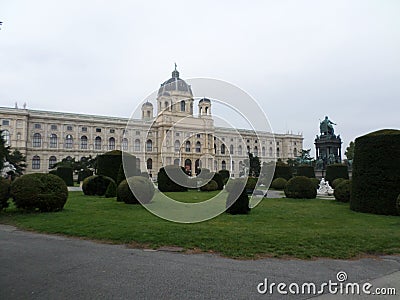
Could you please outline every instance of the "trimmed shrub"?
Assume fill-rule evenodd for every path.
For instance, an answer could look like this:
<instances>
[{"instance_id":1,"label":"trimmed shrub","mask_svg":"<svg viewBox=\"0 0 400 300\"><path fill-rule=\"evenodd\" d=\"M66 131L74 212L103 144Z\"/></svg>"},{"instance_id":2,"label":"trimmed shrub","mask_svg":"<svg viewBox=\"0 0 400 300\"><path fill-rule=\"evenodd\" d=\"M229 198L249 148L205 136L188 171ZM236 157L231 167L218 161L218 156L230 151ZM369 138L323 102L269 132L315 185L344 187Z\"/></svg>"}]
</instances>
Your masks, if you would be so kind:
<instances>
[{"instance_id":1,"label":"trimmed shrub","mask_svg":"<svg viewBox=\"0 0 400 300\"><path fill-rule=\"evenodd\" d=\"M181 185L175 182L175 180L181 183L185 183L188 177L185 173L184 168L176 165L171 165L160 168L157 176L158 184L158 189L162 192L182 192L187 191L187 187ZM169 173L174 181L168 176ZM166 171L166 170L168 171L168 175Z\"/></svg>"},{"instance_id":2,"label":"trimmed shrub","mask_svg":"<svg viewBox=\"0 0 400 300\"><path fill-rule=\"evenodd\" d=\"M249 203L249 198L247 193L245 189L244 188L241 192L240 189L241 185L235 184L229 184L229 189L230 191L227 198L226 203L226 212L233 215L238 214L248 214L250 210Z\"/></svg>"},{"instance_id":3,"label":"trimmed shrub","mask_svg":"<svg viewBox=\"0 0 400 300\"><path fill-rule=\"evenodd\" d=\"M336 200L342 202L348 202L350 201L351 187L351 181L349 180L342 180L337 186L334 190L334 195Z\"/></svg>"},{"instance_id":4,"label":"trimmed shrub","mask_svg":"<svg viewBox=\"0 0 400 300\"><path fill-rule=\"evenodd\" d=\"M237 189L241 188L242 190L245 189L245 186L247 182L246 178L239 178L233 179L231 178L228 182L226 186L225 185L225 190L230 193L231 192L235 189Z\"/></svg>"},{"instance_id":5,"label":"trimmed shrub","mask_svg":"<svg viewBox=\"0 0 400 300\"><path fill-rule=\"evenodd\" d=\"M331 184L332 188L334 188L334 189L341 183L345 180L347 179L341 178L335 178L337 179L333 180Z\"/></svg>"},{"instance_id":6,"label":"trimmed shrub","mask_svg":"<svg viewBox=\"0 0 400 300\"><path fill-rule=\"evenodd\" d=\"M93 195L104 196L110 183L115 181L111 178L106 176L100 175L94 175L89 177L88 177L83 181L82 188L84 194L87 195Z\"/></svg>"},{"instance_id":7,"label":"trimmed shrub","mask_svg":"<svg viewBox=\"0 0 400 300\"><path fill-rule=\"evenodd\" d=\"M141 204L139 203L145 204L150 203L155 193L155 189L153 184L150 179L139 176L133 176L121 182L117 189L117 201L124 202L128 204Z\"/></svg>"},{"instance_id":8,"label":"trimmed shrub","mask_svg":"<svg viewBox=\"0 0 400 300\"><path fill-rule=\"evenodd\" d=\"M49 171L49 175L50 174L58 176L57 174L57 170L56 169L54 170Z\"/></svg>"},{"instance_id":9,"label":"trimmed shrub","mask_svg":"<svg viewBox=\"0 0 400 300\"><path fill-rule=\"evenodd\" d=\"M218 173L222 176L223 182L227 182L227 179L228 181L230 177L230 173L229 170L220 170Z\"/></svg>"},{"instance_id":10,"label":"trimmed shrub","mask_svg":"<svg viewBox=\"0 0 400 300\"><path fill-rule=\"evenodd\" d=\"M56 174L58 176L62 179L63 179L67 186L72 186L74 185L73 180L73 169L70 167L65 167L59 166L61 167L57 167Z\"/></svg>"},{"instance_id":11,"label":"trimmed shrub","mask_svg":"<svg viewBox=\"0 0 400 300\"><path fill-rule=\"evenodd\" d=\"M278 190L284 190L285 187L287 183L287 180L283 178L277 178L273 180L271 184L271 188Z\"/></svg>"},{"instance_id":12,"label":"trimmed shrub","mask_svg":"<svg viewBox=\"0 0 400 300\"><path fill-rule=\"evenodd\" d=\"M275 165L274 179L277 178L283 178L287 180L291 179L292 177L292 172L291 168L287 165L279 164L277 163L276 167Z\"/></svg>"},{"instance_id":13,"label":"trimmed shrub","mask_svg":"<svg viewBox=\"0 0 400 300\"><path fill-rule=\"evenodd\" d=\"M397 198L397 211L400 216L400 193L399 196Z\"/></svg>"},{"instance_id":14,"label":"trimmed shrub","mask_svg":"<svg viewBox=\"0 0 400 300\"><path fill-rule=\"evenodd\" d=\"M83 181L84 179L93 175L93 171L89 169L85 169L83 170L78 172L78 178L77 183L79 183Z\"/></svg>"},{"instance_id":15,"label":"trimmed shrub","mask_svg":"<svg viewBox=\"0 0 400 300\"><path fill-rule=\"evenodd\" d=\"M325 181L328 181L331 186L333 182L333 181L338 178L349 179L348 170L348 166L343 164L333 164L327 166L326 171Z\"/></svg>"},{"instance_id":16,"label":"trimmed shrub","mask_svg":"<svg viewBox=\"0 0 400 300\"><path fill-rule=\"evenodd\" d=\"M321 181L317 178L310 178L311 181L315 189L318 190L320 182Z\"/></svg>"},{"instance_id":17,"label":"trimmed shrub","mask_svg":"<svg viewBox=\"0 0 400 300\"><path fill-rule=\"evenodd\" d=\"M109 184L105 193L105 197L108 198L116 197L116 193L117 187L115 182L111 181Z\"/></svg>"},{"instance_id":18,"label":"trimmed shrub","mask_svg":"<svg viewBox=\"0 0 400 300\"><path fill-rule=\"evenodd\" d=\"M0 210L1 210L8 207L9 205L8 200L10 197L10 183L9 181L5 179L0 177Z\"/></svg>"},{"instance_id":19,"label":"trimmed shrub","mask_svg":"<svg viewBox=\"0 0 400 300\"><path fill-rule=\"evenodd\" d=\"M218 186L218 190L222 190L224 186L223 177L218 173L214 173L214 176L213 174L212 180L216 182Z\"/></svg>"},{"instance_id":20,"label":"trimmed shrub","mask_svg":"<svg viewBox=\"0 0 400 300\"><path fill-rule=\"evenodd\" d=\"M105 176L110 177L116 182L118 181L118 176L121 164L122 164L122 152L119 150L113 150L98 156L97 161L97 175L101 175ZM129 165L129 170L125 170L125 173L127 173L128 177L138 175L137 170L136 161L136 157L125 152L123 157L125 162L128 167Z\"/></svg>"},{"instance_id":21,"label":"trimmed shrub","mask_svg":"<svg viewBox=\"0 0 400 300\"><path fill-rule=\"evenodd\" d=\"M200 190L203 191L214 191L218 190L218 184L213 180L211 180L204 185L200 187Z\"/></svg>"},{"instance_id":22,"label":"trimmed shrub","mask_svg":"<svg viewBox=\"0 0 400 300\"><path fill-rule=\"evenodd\" d=\"M391 130L387 129L378 131L359 137L355 140L354 157L352 169L352 186L350 204L350 208L355 211L379 214L392 215L398 215L396 204L400 190L400 130Z\"/></svg>"},{"instance_id":23,"label":"trimmed shrub","mask_svg":"<svg viewBox=\"0 0 400 300\"><path fill-rule=\"evenodd\" d=\"M211 177L210 173L211 173L209 169L205 168L201 168L200 170L199 168L199 172L200 172L198 176L200 178L206 179Z\"/></svg>"},{"instance_id":24,"label":"trimmed shrub","mask_svg":"<svg viewBox=\"0 0 400 300\"><path fill-rule=\"evenodd\" d=\"M24 175L16 179L11 185L11 195L17 208L29 210L36 210L43 212L59 211L63 209L68 197L68 190L64 181L59 177L52 174L33 173L31 174Z\"/></svg>"},{"instance_id":25,"label":"trimmed shrub","mask_svg":"<svg viewBox=\"0 0 400 300\"><path fill-rule=\"evenodd\" d=\"M310 179L304 176L298 176L294 177L288 181L284 190L285 194L287 198L299 198L312 199L316 197L317 191L314 187L314 186Z\"/></svg>"},{"instance_id":26,"label":"trimmed shrub","mask_svg":"<svg viewBox=\"0 0 400 300\"><path fill-rule=\"evenodd\" d=\"M259 178L253 177L248 177L247 180L245 188L247 193L253 193L254 190L256 186L258 179Z\"/></svg>"},{"instance_id":27,"label":"trimmed shrub","mask_svg":"<svg viewBox=\"0 0 400 300\"><path fill-rule=\"evenodd\" d=\"M315 178L315 174L314 167L312 166L305 165L301 165L296 168L297 172L297 176L304 176L310 178Z\"/></svg>"}]
</instances>

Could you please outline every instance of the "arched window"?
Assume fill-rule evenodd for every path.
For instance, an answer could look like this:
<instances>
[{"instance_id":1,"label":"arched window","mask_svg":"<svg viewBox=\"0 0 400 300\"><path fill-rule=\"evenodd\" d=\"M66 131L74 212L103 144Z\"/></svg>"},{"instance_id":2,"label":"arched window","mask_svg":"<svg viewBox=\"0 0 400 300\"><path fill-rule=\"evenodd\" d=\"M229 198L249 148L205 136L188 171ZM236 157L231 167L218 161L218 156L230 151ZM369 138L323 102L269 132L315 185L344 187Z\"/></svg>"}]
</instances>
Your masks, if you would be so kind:
<instances>
[{"instance_id":1,"label":"arched window","mask_svg":"<svg viewBox=\"0 0 400 300\"><path fill-rule=\"evenodd\" d=\"M97 136L95 139L95 150L101 150L101 144L102 142L101 137Z\"/></svg>"},{"instance_id":2,"label":"arched window","mask_svg":"<svg viewBox=\"0 0 400 300\"><path fill-rule=\"evenodd\" d=\"M57 148L58 141L57 139L57 135L55 134L51 134L50 137L50 148Z\"/></svg>"},{"instance_id":3,"label":"arched window","mask_svg":"<svg viewBox=\"0 0 400 300\"><path fill-rule=\"evenodd\" d=\"M262 147L262 156L265 157L266 155L266 151L265 147Z\"/></svg>"},{"instance_id":4,"label":"arched window","mask_svg":"<svg viewBox=\"0 0 400 300\"><path fill-rule=\"evenodd\" d=\"M269 149L269 156L272 157L273 155L273 149L271 146Z\"/></svg>"},{"instance_id":5,"label":"arched window","mask_svg":"<svg viewBox=\"0 0 400 300\"><path fill-rule=\"evenodd\" d=\"M231 164L232 171L234 171L235 167L235 164L233 160L232 159Z\"/></svg>"},{"instance_id":6,"label":"arched window","mask_svg":"<svg viewBox=\"0 0 400 300\"><path fill-rule=\"evenodd\" d=\"M137 169L141 169L140 162L141 164L140 158L136 158L136 167Z\"/></svg>"},{"instance_id":7,"label":"arched window","mask_svg":"<svg viewBox=\"0 0 400 300\"><path fill-rule=\"evenodd\" d=\"M73 145L73 139L72 135L68 134L66 137L65 143L65 147L68 149L72 149Z\"/></svg>"},{"instance_id":8,"label":"arched window","mask_svg":"<svg viewBox=\"0 0 400 300\"><path fill-rule=\"evenodd\" d=\"M222 168L222 170L226 170L226 162L224 159L221 164Z\"/></svg>"},{"instance_id":9,"label":"arched window","mask_svg":"<svg viewBox=\"0 0 400 300\"><path fill-rule=\"evenodd\" d=\"M296 157L298 156L297 149L298 148L294 148L293 151L293 156Z\"/></svg>"},{"instance_id":10,"label":"arched window","mask_svg":"<svg viewBox=\"0 0 400 300\"><path fill-rule=\"evenodd\" d=\"M200 153L201 151L201 145L200 141L197 141L196 144L196 153Z\"/></svg>"},{"instance_id":11,"label":"arched window","mask_svg":"<svg viewBox=\"0 0 400 300\"><path fill-rule=\"evenodd\" d=\"M180 161L179 159L174 159L174 165L179 165Z\"/></svg>"},{"instance_id":12,"label":"arched window","mask_svg":"<svg viewBox=\"0 0 400 300\"><path fill-rule=\"evenodd\" d=\"M10 146L10 134L8 130L3 130L1 133L1 135L3 138L5 144L3 145L7 146Z\"/></svg>"},{"instance_id":13,"label":"arched window","mask_svg":"<svg viewBox=\"0 0 400 300\"><path fill-rule=\"evenodd\" d=\"M123 138L122 143L122 150L124 151L128 151L128 140L127 138Z\"/></svg>"},{"instance_id":14,"label":"arched window","mask_svg":"<svg viewBox=\"0 0 400 300\"><path fill-rule=\"evenodd\" d=\"M180 150L180 141L178 140L176 140L174 144L174 148L175 152L179 152Z\"/></svg>"},{"instance_id":15,"label":"arched window","mask_svg":"<svg viewBox=\"0 0 400 300\"><path fill-rule=\"evenodd\" d=\"M33 147L41 147L41 134L39 133L35 133L33 136Z\"/></svg>"},{"instance_id":16,"label":"arched window","mask_svg":"<svg viewBox=\"0 0 400 300\"><path fill-rule=\"evenodd\" d=\"M276 152L277 157L280 157L280 150L278 146Z\"/></svg>"},{"instance_id":17,"label":"arched window","mask_svg":"<svg viewBox=\"0 0 400 300\"><path fill-rule=\"evenodd\" d=\"M254 148L254 156L258 156L258 148L256 145Z\"/></svg>"},{"instance_id":18,"label":"arched window","mask_svg":"<svg viewBox=\"0 0 400 300\"><path fill-rule=\"evenodd\" d=\"M234 146L232 145L230 145L230 149L229 152L230 150L230 155L234 155Z\"/></svg>"},{"instance_id":19,"label":"arched window","mask_svg":"<svg viewBox=\"0 0 400 300\"><path fill-rule=\"evenodd\" d=\"M214 152L216 155L217 151L217 147L215 143L214 145Z\"/></svg>"},{"instance_id":20,"label":"arched window","mask_svg":"<svg viewBox=\"0 0 400 300\"><path fill-rule=\"evenodd\" d=\"M146 151L149 152L153 151L152 140L148 139L150 140L147 140L146 145Z\"/></svg>"},{"instance_id":21,"label":"arched window","mask_svg":"<svg viewBox=\"0 0 400 300\"><path fill-rule=\"evenodd\" d=\"M186 111L186 104L184 100L183 99L180 103L181 111L184 112Z\"/></svg>"},{"instance_id":22,"label":"arched window","mask_svg":"<svg viewBox=\"0 0 400 300\"><path fill-rule=\"evenodd\" d=\"M150 170L152 169L152 159L150 158L148 159L147 160L147 169Z\"/></svg>"},{"instance_id":23,"label":"arched window","mask_svg":"<svg viewBox=\"0 0 400 300\"><path fill-rule=\"evenodd\" d=\"M186 152L190 152L191 150L191 145L190 141L186 141L185 146L185 150Z\"/></svg>"},{"instance_id":24,"label":"arched window","mask_svg":"<svg viewBox=\"0 0 400 300\"><path fill-rule=\"evenodd\" d=\"M81 149L87 149L88 143L88 141L87 136L82 136L81 139Z\"/></svg>"},{"instance_id":25,"label":"arched window","mask_svg":"<svg viewBox=\"0 0 400 300\"><path fill-rule=\"evenodd\" d=\"M225 154L225 148L226 148L224 144L221 144L221 154Z\"/></svg>"},{"instance_id":26,"label":"arched window","mask_svg":"<svg viewBox=\"0 0 400 300\"><path fill-rule=\"evenodd\" d=\"M135 139L134 144L134 150L135 152L139 152L140 150L140 141L139 139Z\"/></svg>"},{"instance_id":27,"label":"arched window","mask_svg":"<svg viewBox=\"0 0 400 300\"><path fill-rule=\"evenodd\" d=\"M238 155L242 155L242 147L240 144L238 147Z\"/></svg>"},{"instance_id":28,"label":"arched window","mask_svg":"<svg viewBox=\"0 0 400 300\"><path fill-rule=\"evenodd\" d=\"M36 155L36 156L33 157L32 162L32 169L36 169L34 170L40 169L40 157Z\"/></svg>"},{"instance_id":29,"label":"arched window","mask_svg":"<svg viewBox=\"0 0 400 300\"><path fill-rule=\"evenodd\" d=\"M218 163L215 159L214 164L214 170L217 171L218 169Z\"/></svg>"},{"instance_id":30,"label":"arched window","mask_svg":"<svg viewBox=\"0 0 400 300\"><path fill-rule=\"evenodd\" d=\"M164 104L165 105L165 109L168 110L169 110L169 104L166 100Z\"/></svg>"},{"instance_id":31,"label":"arched window","mask_svg":"<svg viewBox=\"0 0 400 300\"><path fill-rule=\"evenodd\" d=\"M108 148L110 150L115 150L115 139L114 137L110 137L109 139Z\"/></svg>"},{"instance_id":32,"label":"arched window","mask_svg":"<svg viewBox=\"0 0 400 300\"><path fill-rule=\"evenodd\" d=\"M247 146L247 153L250 153L250 146Z\"/></svg>"},{"instance_id":33,"label":"arched window","mask_svg":"<svg viewBox=\"0 0 400 300\"><path fill-rule=\"evenodd\" d=\"M54 166L57 162L57 158L54 156L50 156L49 159L49 169L53 168Z\"/></svg>"}]
</instances>

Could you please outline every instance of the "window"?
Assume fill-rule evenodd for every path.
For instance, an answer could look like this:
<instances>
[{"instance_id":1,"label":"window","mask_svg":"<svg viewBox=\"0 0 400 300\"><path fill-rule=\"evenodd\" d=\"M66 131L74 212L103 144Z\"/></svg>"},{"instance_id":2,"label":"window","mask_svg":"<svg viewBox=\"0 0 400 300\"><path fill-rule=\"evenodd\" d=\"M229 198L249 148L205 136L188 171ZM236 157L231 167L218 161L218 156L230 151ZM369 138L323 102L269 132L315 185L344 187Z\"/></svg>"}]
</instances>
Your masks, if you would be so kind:
<instances>
[{"instance_id":1,"label":"window","mask_svg":"<svg viewBox=\"0 0 400 300\"><path fill-rule=\"evenodd\" d=\"M196 144L196 153L200 153L201 151L201 145L200 141L197 141Z\"/></svg>"},{"instance_id":2,"label":"window","mask_svg":"<svg viewBox=\"0 0 400 300\"><path fill-rule=\"evenodd\" d=\"M110 132L111 133L115 133L115 129L110 129L109 133Z\"/></svg>"},{"instance_id":3,"label":"window","mask_svg":"<svg viewBox=\"0 0 400 300\"><path fill-rule=\"evenodd\" d=\"M54 166L57 162L57 160L55 156L50 156L49 159L49 169L53 168Z\"/></svg>"},{"instance_id":4,"label":"window","mask_svg":"<svg viewBox=\"0 0 400 300\"><path fill-rule=\"evenodd\" d=\"M101 150L101 144L102 142L101 137L97 136L95 139L95 150Z\"/></svg>"},{"instance_id":5,"label":"window","mask_svg":"<svg viewBox=\"0 0 400 300\"><path fill-rule=\"evenodd\" d=\"M123 138L122 143L122 150L124 151L128 151L128 140L127 138Z\"/></svg>"},{"instance_id":6,"label":"window","mask_svg":"<svg viewBox=\"0 0 400 300\"><path fill-rule=\"evenodd\" d=\"M17 120L17 128L23 128L23 124L24 124L23 120Z\"/></svg>"},{"instance_id":7,"label":"window","mask_svg":"<svg viewBox=\"0 0 400 300\"><path fill-rule=\"evenodd\" d=\"M247 139L247 143L251 142L249 141L251 140Z\"/></svg>"},{"instance_id":8,"label":"window","mask_svg":"<svg viewBox=\"0 0 400 300\"><path fill-rule=\"evenodd\" d=\"M280 157L280 150L278 146L276 151L277 157Z\"/></svg>"},{"instance_id":9,"label":"window","mask_svg":"<svg viewBox=\"0 0 400 300\"><path fill-rule=\"evenodd\" d=\"M34 128L37 129L41 129L41 124L36 123L35 125L34 123Z\"/></svg>"},{"instance_id":10,"label":"window","mask_svg":"<svg viewBox=\"0 0 400 300\"><path fill-rule=\"evenodd\" d=\"M297 149L298 148L294 148L293 151L293 156L296 156L294 157L298 156Z\"/></svg>"},{"instance_id":11,"label":"window","mask_svg":"<svg viewBox=\"0 0 400 300\"><path fill-rule=\"evenodd\" d=\"M174 148L175 152L179 152L180 150L180 141L178 140L176 140L174 144Z\"/></svg>"},{"instance_id":12,"label":"window","mask_svg":"<svg viewBox=\"0 0 400 300\"><path fill-rule=\"evenodd\" d=\"M230 149L229 152L230 150L230 155L234 155L234 146L232 145L230 145Z\"/></svg>"},{"instance_id":13,"label":"window","mask_svg":"<svg viewBox=\"0 0 400 300\"><path fill-rule=\"evenodd\" d=\"M19 131L17 134L17 140L21 140L21 134Z\"/></svg>"},{"instance_id":14,"label":"window","mask_svg":"<svg viewBox=\"0 0 400 300\"><path fill-rule=\"evenodd\" d=\"M233 160L231 163L232 172L233 171L235 170L235 164Z\"/></svg>"},{"instance_id":15,"label":"window","mask_svg":"<svg viewBox=\"0 0 400 300\"><path fill-rule=\"evenodd\" d=\"M73 126L71 125L67 125L67 131L72 131L73 130Z\"/></svg>"},{"instance_id":16,"label":"window","mask_svg":"<svg viewBox=\"0 0 400 300\"><path fill-rule=\"evenodd\" d=\"M135 152L139 152L140 150L140 140L138 139L137 138L134 142L134 150Z\"/></svg>"},{"instance_id":17,"label":"window","mask_svg":"<svg viewBox=\"0 0 400 300\"><path fill-rule=\"evenodd\" d=\"M197 138L201 138L201 134L196 134Z\"/></svg>"},{"instance_id":18,"label":"window","mask_svg":"<svg viewBox=\"0 0 400 300\"><path fill-rule=\"evenodd\" d=\"M87 132L87 127L82 127L81 130L83 132Z\"/></svg>"},{"instance_id":19,"label":"window","mask_svg":"<svg viewBox=\"0 0 400 300\"><path fill-rule=\"evenodd\" d=\"M110 139L109 137L109 142L108 149L111 150L115 150L115 138L111 137Z\"/></svg>"},{"instance_id":20,"label":"window","mask_svg":"<svg viewBox=\"0 0 400 300\"><path fill-rule=\"evenodd\" d=\"M51 130L57 130L57 125L53 125L55 124L51 125Z\"/></svg>"},{"instance_id":21,"label":"window","mask_svg":"<svg viewBox=\"0 0 400 300\"><path fill-rule=\"evenodd\" d=\"M279 142L275 143L278 145L279 145Z\"/></svg>"},{"instance_id":22,"label":"window","mask_svg":"<svg viewBox=\"0 0 400 300\"><path fill-rule=\"evenodd\" d=\"M101 132L101 128L96 128L96 132L99 133Z\"/></svg>"},{"instance_id":23,"label":"window","mask_svg":"<svg viewBox=\"0 0 400 300\"><path fill-rule=\"evenodd\" d=\"M272 157L273 155L273 150L271 146L269 149L269 156Z\"/></svg>"},{"instance_id":24,"label":"window","mask_svg":"<svg viewBox=\"0 0 400 300\"><path fill-rule=\"evenodd\" d=\"M150 157L147 161L147 169L150 170L152 169L152 160Z\"/></svg>"},{"instance_id":25,"label":"window","mask_svg":"<svg viewBox=\"0 0 400 300\"><path fill-rule=\"evenodd\" d=\"M8 130L4 130L1 132L1 136L2 136L5 143L5 146L10 146L10 134Z\"/></svg>"},{"instance_id":26,"label":"window","mask_svg":"<svg viewBox=\"0 0 400 300\"><path fill-rule=\"evenodd\" d=\"M266 155L266 151L265 147L262 147L262 156L265 157Z\"/></svg>"},{"instance_id":27,"label":"window","mask_svg":"<svg viewBox=\"0 0 400 300\"><path fill-rule=\"evenodd\" d=\"M190 141L186 141L185 146L185 150L186 152L190 152L191 150L191 145Z\"/></svg>"},{"instance_id":28,"label":"window","mask_svg":"<svg viewBox=\"0 0 400 300\"><path fill-rule=\"evenodd\" d=\"M294 141L294 145L297 145L296 141L295 143Z\"/></svg>"},{"instance_id":29,"label":"window","mask_svg":"<svg viewBox=\"0 0 400 300\"><path fill-rule=\"evenodd\" d=\"M166 110L167 109L169 108L169 104L166 100L164 104Z\"/></svg>"},{"instance_id":30,"label":"window","mask_svg":"<svg viewBox=\"0 0 400 300\"><path fill-rule=\"evenodd\" d=\"M176 132L176 135L177 137L181 135L180 134L179 132Z\"/></svg>"},{"instance_id":31,"label":"window","mask_svg":"<svg viewBox=\"0 0 400 300\"><path fill-rule=\"evenodd\" d=\"M2 125L5 126L9 126L10 122L9 120L2 120Z\"/></svg>"},{"instance_id":32,"label":"window","mask_svg":"<svg viewBox=\"0 0 400 300\"><path fill-rule=\"evenodd\" d=\"M221 164L222 166L222 170L226 170L226 163L224 159Z\"/></svg>"},{"instance_id":33,"label":"window","mask_svg":"<svg viewBox=\"0 0 400 300\"><path fill-rule=\"evenodd\" d=\"M146 145L146 151L151 152L153 149L152 144L152 140L148 139L150 140L147 140Z\"/></svg>"},{"instance_id":34,"label":"window","mask_svg":"<svg viewBox=\"0 0 400 300\"><path fill-rule=\"evenodd\" d=\"M50 137L50 142L49 147L52 148L57 148L57 135L55 134L51 134Z\"/></svg>"},{"instance_id":35,"label":"window","mask_svg":"<svg viewBox=\"0 0 400 300\"><path fill-rule=\"evenodd\" d=\"M81 139L81 149L87 149L88 143L88 141L87 136L82 136Z\"/></svg>"},{"instance_id":36,"label":"window","mask_svg":"<svg viewBox=\"0 0 400 300\"><path fill-rule=\"evenodd\" d=\"M40 157L36 155L36 156L33 157L32 162L32 169L36 169L34 170L40 169Z\"/></svg>"},{"instance_id":37,"label":"window","mask_svg":"<svg viewBox=\"0 0 400 300\"><path fill-rule=\"evenodd\" d=\"M256 146L255 145L254 149L253 153L254 151L254 156L258 156L258 147Z\"/></svg>"},{"instance_id":38,"label":"window","mask_svg":"<svg viewBox=\"0 0 400 300\"><path fill-rule=\"evenodd\" d=\"M259 142L257 141L259 140L255 140L255 143Z\"/></svg>"},{"instance_id":39,"label":"window","mask_svg":"<svg viewBox=\"0 0 400 300\"><path fill-rule=\"evenodd\" d=\"M240 144L238 147L238 155L242 155L242 147Z\"/></svg>"},{"instance_id":40,"label":"window","mask_svg":"<svg viewBox=\"0 0 400 300\"><path fill-rule=\"evenodd\" d=\"M221 154L225 154L225 148L226 148L224 144L222 144L221 147Z\"/></svg>"},{"instance_id":41,"label":"window","mask_svg":"<svg viewBox=\"0 0 400 300\"><path fill-rule=\"evenodd\" d=\"M182 100L180 103L181 110L183 113L186 109L186 105L185 101Z\"/></svg>"},{"instance_id":42,"label":"window","mask_svg":"<svg viewBox=\"0 0 400 300\"><path fill-rule=\"evenodd\" d=\"M41 134L39 133L35 133L33 136L33 147L41 147Z\"/></svg>"},{"instance_id":43,"label":"window","mask_svg":"<svg viewBox=\"0 0 400 300\"><path fill-rule=\"evenodd\" d=\"M140 131L136 131L135 133L136 135L140 135Z\"/></svg>"},{"instance_id":44,"label":"window","mask_svg":"<svg viewBox=\"0 0 400 300\"><path fill-rule=\"evenodd\" d=\"M73 145L73 139L72 135L68 134L66 137L65 143L65 147L68 149L72 149Z\"/></svg>"}]
</instances>

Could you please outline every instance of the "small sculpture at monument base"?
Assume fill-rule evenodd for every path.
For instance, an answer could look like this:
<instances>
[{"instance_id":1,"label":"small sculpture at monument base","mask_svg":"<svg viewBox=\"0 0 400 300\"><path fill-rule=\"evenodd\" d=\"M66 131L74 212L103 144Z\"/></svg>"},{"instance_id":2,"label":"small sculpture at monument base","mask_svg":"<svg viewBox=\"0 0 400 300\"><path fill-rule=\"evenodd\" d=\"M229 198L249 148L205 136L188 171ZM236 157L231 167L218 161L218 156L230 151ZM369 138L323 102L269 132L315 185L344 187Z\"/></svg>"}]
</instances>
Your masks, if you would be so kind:
<instances>
[{"instance_id":1,"label":"small sculpture at monument base","mask_svg":"<svg viewBox=\"0 0 400 300\"><path fill-rule=\"evenodd\" d=\"M332 188L329 184L330 183L323 178L322 178L320 182L319 187L317 191L317 195L329 195L329 196L333 195L334 190Z\"/></svg>"}]
</instances>

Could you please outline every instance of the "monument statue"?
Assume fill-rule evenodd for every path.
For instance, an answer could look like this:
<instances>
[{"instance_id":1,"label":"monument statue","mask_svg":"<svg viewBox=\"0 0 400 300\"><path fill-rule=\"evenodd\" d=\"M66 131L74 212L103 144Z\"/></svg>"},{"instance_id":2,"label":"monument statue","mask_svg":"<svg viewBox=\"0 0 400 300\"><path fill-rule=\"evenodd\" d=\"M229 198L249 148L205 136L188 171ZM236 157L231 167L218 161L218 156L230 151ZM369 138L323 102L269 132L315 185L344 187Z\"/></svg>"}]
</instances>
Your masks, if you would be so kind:
<instances>
[{"instance_id":1,"label":"monument statue","mask_svg":"<svg viewBox=\"0 0 400 300\"><path fill-rule=\"evenodd\" d=\"M328 116L325 116L325 118L320 124L320 131L321 135L329 135L334 136L334 130L333 125L338 125L329 120Z\"/></svg>"}]
</instances>

